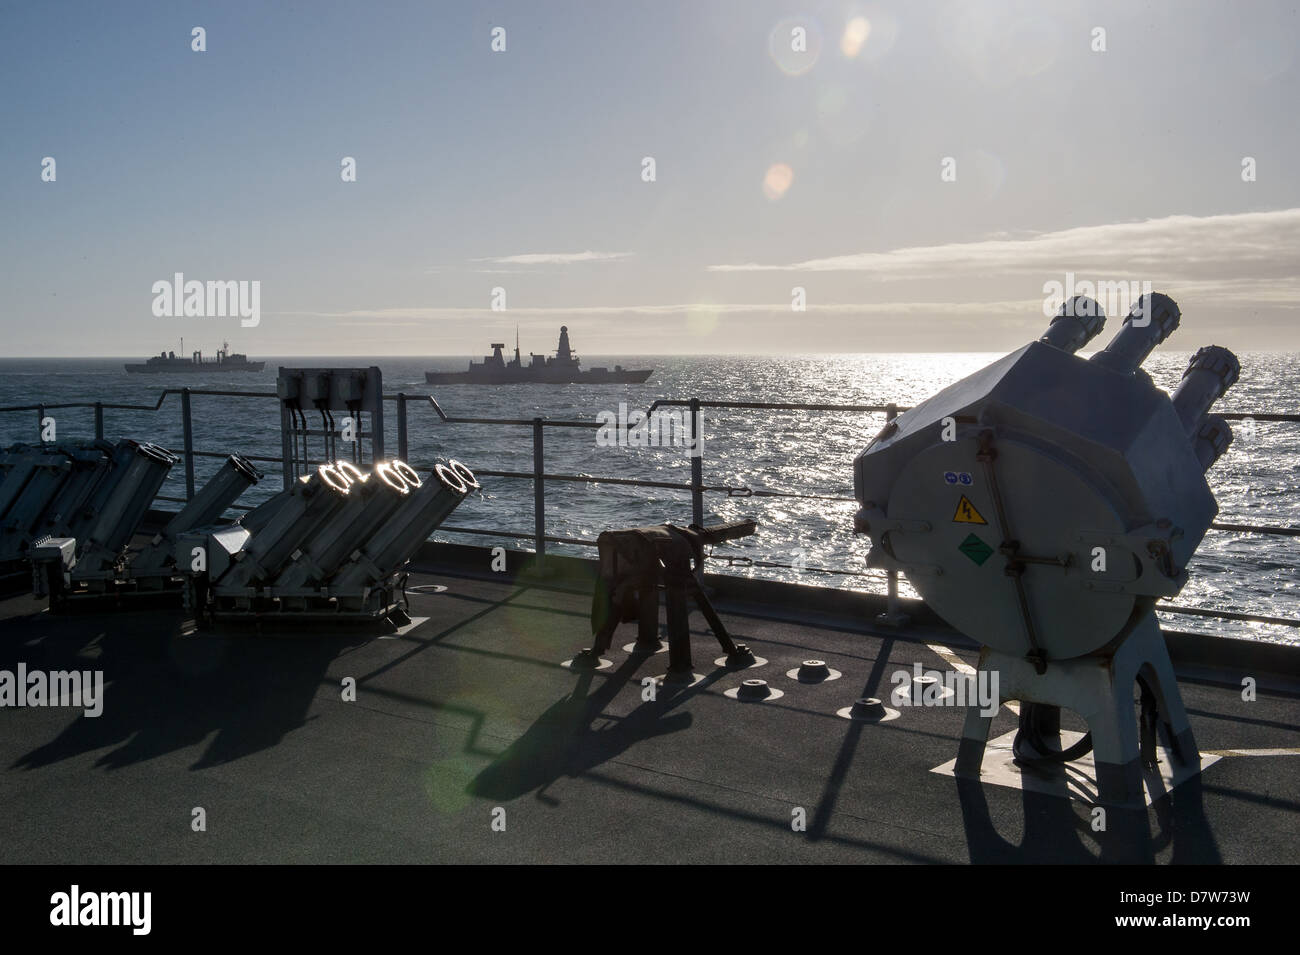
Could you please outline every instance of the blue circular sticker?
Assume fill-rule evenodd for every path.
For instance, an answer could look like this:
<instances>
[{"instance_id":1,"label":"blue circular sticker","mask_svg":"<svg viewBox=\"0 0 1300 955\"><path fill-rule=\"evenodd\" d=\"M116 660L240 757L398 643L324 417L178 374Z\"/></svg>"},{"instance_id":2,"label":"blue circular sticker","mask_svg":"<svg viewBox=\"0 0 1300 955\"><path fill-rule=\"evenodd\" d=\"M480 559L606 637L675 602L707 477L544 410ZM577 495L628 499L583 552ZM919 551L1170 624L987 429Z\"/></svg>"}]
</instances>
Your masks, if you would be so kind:
<instances>
[{"instance_id":1,"label":"blue circular sticker","mask_svg":"<svg viewBox=\"0 0 1300 955\"><path fill-rule=\"evenodd\" d=\"M959 476L960 483L965 486L970 486L973 482L971 474L967 472L962 472Z\"/></svg>"},{"instance_id":2,"label":"blue circular sticker","mask_svg":"<svg viewBox=\"0 0 1300 955\"><path fill-rule=\"evenodd\" d=\"M958 480L958 476L955 472L949 471L944 473L944 479L947 484L952 485L956 484Z\"/></svg>"}]
</instances>

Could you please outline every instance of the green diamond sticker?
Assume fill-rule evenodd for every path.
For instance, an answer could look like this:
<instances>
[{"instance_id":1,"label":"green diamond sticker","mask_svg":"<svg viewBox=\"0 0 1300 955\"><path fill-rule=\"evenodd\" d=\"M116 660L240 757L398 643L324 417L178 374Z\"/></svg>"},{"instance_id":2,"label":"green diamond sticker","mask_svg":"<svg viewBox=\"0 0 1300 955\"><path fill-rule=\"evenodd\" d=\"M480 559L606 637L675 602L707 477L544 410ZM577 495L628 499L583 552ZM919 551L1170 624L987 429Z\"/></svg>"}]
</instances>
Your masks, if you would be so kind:
<instances>
[{"instance_id":1,"label":"green diamond sticker","mask_svg":"<svg viewBox=\"0 0 1300 955\"><path fill-rule=\"evenodd\" d=\"M958 548L961 552L979 566L983 565L994 552L990 546L975 534L971 532L962 542Z\"/></svg>"}]
</instances>

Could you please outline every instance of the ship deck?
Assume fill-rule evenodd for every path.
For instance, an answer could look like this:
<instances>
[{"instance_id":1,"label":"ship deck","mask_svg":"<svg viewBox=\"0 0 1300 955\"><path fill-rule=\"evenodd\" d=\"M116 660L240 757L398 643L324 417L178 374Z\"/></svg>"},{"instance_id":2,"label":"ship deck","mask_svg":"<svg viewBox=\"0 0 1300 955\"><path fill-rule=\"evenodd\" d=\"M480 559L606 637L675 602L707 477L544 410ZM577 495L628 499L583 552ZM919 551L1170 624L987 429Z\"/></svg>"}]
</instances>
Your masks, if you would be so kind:
<instances>
[{"instance_id":1,"label":"ship deck","mask_svg":"<svg viewBox=\"0 0 1300 955\"><path fill-rule=\"evenodd\" d=\"M50 615L28 596L0 603L0 668L102 669L105 682L103 715L93 719L63 708L10 708L0 723L0 783L6 795L0 833L7 861L29 863L457 862L792 862L866 863L1122 861L1260 863L1293 861L1300 834L1295 762L1285 754L1225 756L1143 812L1112 811L1106 834L1091 831L1087 804L1055 795L956 779L931 771L954 757L964 711L950 707L908 707L888 723L854 723L835 714L861 695L888 696L892 671L950 667L932 645L974 664L975 653L938 630L874 631L853 617L718 600L732 634L770 662L743 675L711 664L720 651L697 613L692 618L696 686L662 688L653 702L642 701L641 678L663 672L668 655L632 657L620 648L635 637L633 624L619 629L606 671L576 674L561 664L590 641L588 592L564 584L455 575L444 568L411 576L410 598L417 625L399 634L195 632L179 609ZM1300 746L1295 687L1263 688L1256 703L1243 704L1233 673L1207 673L1180 683L1202 750L1275 750ZM723 695L745 676L762 677L786 693L780 700L746 704ZM824 659L844 676L820 685L801 685L783 675L809 656ZM1015 717L1004 706L994 724L994 736L1014 730ZM206 811L207 833L190 830L195 806ZM341 687L349 676L357 682L356 702L344 702ZM794 830L800 808L807 828Z\"/></svg>"}]
</instances>

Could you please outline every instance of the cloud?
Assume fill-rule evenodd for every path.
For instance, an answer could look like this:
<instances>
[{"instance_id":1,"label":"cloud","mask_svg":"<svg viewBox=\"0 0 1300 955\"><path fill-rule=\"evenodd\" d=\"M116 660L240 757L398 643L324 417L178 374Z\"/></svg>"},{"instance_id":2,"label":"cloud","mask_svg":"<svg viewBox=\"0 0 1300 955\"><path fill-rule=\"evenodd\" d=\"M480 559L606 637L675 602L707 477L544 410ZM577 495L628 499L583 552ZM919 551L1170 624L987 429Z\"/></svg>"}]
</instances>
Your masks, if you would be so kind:
<instances>
[{"instance_id":1,"label":"cloud","mask_svg":"<svg viewBox=\"0 0 1300 955\"><path fill-rule=\"evenodd\" d=\"M883 280L985 277L1012 274L1058 275L1065 271L1109 277L1133 275L1164 283L1188 280L1296 277L1300 272L1300 208L1274 211L1208 216L1178 215L1143 221L1080 227L1021 238L993 238L980 241L900 248L883 252L866 252L806 260L788 264L722 264L707 267L712 272L786 271L869 273Z\"/></svg>"},{"instance_id":2,"label":"cloud","mask_svg":"<svg viewBox=\"0 0 1300 955\"><path fill-rule=\"evenodd\" d=\"M505 319L556 317L676 316L705 313L720 315L767 315L787 317L791 314L788 301L748 303L719 303L715 302L534 307L512 307L507 312L492 313L488 307L409 306L343 311L291 311L263 312L269 317L324 319L339 319L338 324L376 324L380 322L416 324L420 321L460 320L487 312ZM1044 297L994 300L808 303L806 315L870 316L874 315L987 316L1022 317L1033 320L1042 316ZM1239 308L1300 309L1300 276L1264 284L1254 279L1187 281L1167 290L1181 303Z\"/></svg>"},{"instance_id":3,"label":"cloud","mask_svg":"<svg viewBox=\"0 0 1300 955\"><path fill-rule=\"evenodd\" d=\"M507 319L558 316L666 316L704 313L723 314L790 314L789 302L779 301L756 303L643 304L512 308L505 312L493 313ZM961 315L1016 314L1039 315L1042 305L1041 297L1026 300L941 302L823 303L809 303L806 313L858 315L920 313ZM391 322L410 319L455 320L490 311L486 308L435 307L402 307L336 312L310 311L284 311L264 314L270 317L304 317L315 319L365 320L365 322L338 322L344 324Z\"/></svg>"},{"instance_id":4,"label":"cloud","mask_svg":"<svg viewBox=\"0 0 1300 955\"><path fill-rule=\"evenodd\" d=\"M499 257L477 258L470 261L497 264L520 265L559 265L599 261L612 261L631 257L634 253L626 252L597 252L589 250L575 253L533 253Z\"/></svg>"},{"instance_id":5,"label":"cloud","mask_svg":"<svg viewBox=\"0 0 1300 955\"><path fill-rule=\"evenodd\" d=\"M415 321L384 321L362 320L360 321L343 321L336 323L340 326L345 327L421 327L422 323Z\"/></svg>"}]
</instances>

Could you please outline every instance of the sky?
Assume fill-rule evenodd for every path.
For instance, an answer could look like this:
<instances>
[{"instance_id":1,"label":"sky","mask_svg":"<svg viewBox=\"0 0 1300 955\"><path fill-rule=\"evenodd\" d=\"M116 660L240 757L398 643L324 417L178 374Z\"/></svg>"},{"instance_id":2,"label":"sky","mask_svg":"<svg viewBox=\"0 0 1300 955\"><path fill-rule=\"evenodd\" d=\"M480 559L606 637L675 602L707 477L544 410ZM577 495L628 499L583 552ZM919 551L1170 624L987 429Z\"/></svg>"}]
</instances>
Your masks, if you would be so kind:
<instances>
[{"instance_id":1,"label":"sky","mask_svg":"<svg viewBox=\"0 0 1300 955\"><path fill-rule=\"evenodd\" d=\"M1300 12L1296 3L1240 2L768 2L761 0L428 3L234 2L0 3L0 356L143 356L179 346L263 355L480 355L519 330L523 352L553 350L561 323L584 355L1011 350L1042 333L1057 290L1091 281L1167 292L1183 309L1182 349L1214 342L1241 351L1300 350ZM233 316L159 314L155 282L259 282L257 324ZM344 157L355 160L355 181L345 181Z\"/></svg>"}]
</instances>

